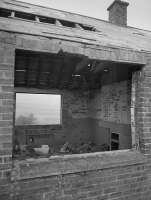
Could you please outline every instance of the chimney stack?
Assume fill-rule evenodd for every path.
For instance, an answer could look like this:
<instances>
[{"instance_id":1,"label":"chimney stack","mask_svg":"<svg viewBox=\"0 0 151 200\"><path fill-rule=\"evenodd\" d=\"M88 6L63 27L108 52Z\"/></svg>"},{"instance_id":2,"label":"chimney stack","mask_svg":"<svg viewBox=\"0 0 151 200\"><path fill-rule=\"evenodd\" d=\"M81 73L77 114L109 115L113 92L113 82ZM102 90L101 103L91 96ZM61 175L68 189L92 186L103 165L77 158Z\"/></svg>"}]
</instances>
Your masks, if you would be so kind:
<instances>
[{"instance_id":1,"label":"chimney stack","mask_svg":"<svg viewBox=\"0 0 151 200\"><path fill-rule=\"evenodd\" d=\"M127 7L129 4L129 3L124 1L118 0L114 0L114 2L109 6L107 10L109 11L109 22L110 22L117 25L123 26L127 26Z\"/></svg>"}]
</instances>

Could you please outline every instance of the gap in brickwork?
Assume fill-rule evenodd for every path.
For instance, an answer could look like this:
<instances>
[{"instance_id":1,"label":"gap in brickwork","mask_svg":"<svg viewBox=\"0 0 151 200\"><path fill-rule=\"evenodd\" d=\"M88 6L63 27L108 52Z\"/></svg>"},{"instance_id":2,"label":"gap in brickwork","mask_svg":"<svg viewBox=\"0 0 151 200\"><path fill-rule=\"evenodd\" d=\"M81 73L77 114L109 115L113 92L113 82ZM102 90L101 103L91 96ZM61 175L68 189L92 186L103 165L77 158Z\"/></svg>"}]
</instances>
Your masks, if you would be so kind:
<instances>
[{"instance_id":1,"label":"gap in brickwork","mask_svg":"<svg viewBox=\"0 0 151 200\"><path fill-rule=\"evenodd\" d=\"M18 12L15 11L15 17L28 20L34 21L35 19L35 15L30 14L26 13Z\"/></svg>"},{"instance_id":2,"label":"gap in brickwork","mask_svg":"<svg viewBox=\"0 0 151 200\"><path fill-rule=\"evenodd\" d=\"M42 156L47 157L54 155L87 153L107 151L127 149L132 149L131 124L131 98L132 76L133 72L139 70L139 66L123 63L104 62L100 60L90 60L86 58L76 57L72 55L65 55L51 54L47 53L16 50L15 67L15 93L33 94L60 94L62 99L60 112L62 116L60 124L43 124L15 126L15 136L14 145L16 154L14 154L15 158L36 157ZM48 151L45 155L35 152L35 148L39 148L40 151Z\"/></svg>"},{"instance_id":3,"label":"gap in brickwork","mask_svg":"<svg viewBox=\"0 0 151 200\"><path fill-rule=\"evenodd\" d=\"M79 24L84 30L91 31L96 31L96 29L92 26L85 25L83 24Z\"/></svg>"},{"instance_id":4,"label":"gap in brickwork","mask_svg":"<svg viewBox=\"0 0 151 200\"><path fill-rule=\"evenodd\" d=\"M56 23L56 19L52 18L43 17L39 17L39 21L45 23L51 24L55 24Z\"/></svg>"},{"instance_id":5,"label":"gap in brickwork","mask_svg":"<svg viewBox=\"0 0 151 200\"><path fill-rule=\"evenodd\" d=\"M9 10L4 9L0 9L0 17L5 17L6 18L10 17L11 13L11 11Z\"/></svg>"},{"instance_id":6,"label":"gap in brickwork","mask_svg":"<svg viewBox=\"0 0 151 200\"><path fill-rule=\"evenodd\" d=\"M59 20L63 26L74 28L75 28L75 23L63 20Z\"/></svg>"},{"instance_id":7,"label":"gap in brickwork","mask_svg":"<svg viewBox=\"0 0 151 200\"><path fill-rule=\"evenodd\" d=\"M65 20L53 18L41 16L39 16L32 14L23 12L7 10L8 9L0 9L0 17L2 17L9 18L9 17L13 18L15 17L19 19L23 19L27 20L40 22L45 23L57 25L56 21L58 20L61 26L62 25L64 27L68 27L78 29L89 31L97 31L96 28L90 25L89 25L78 23L73 22Z\"/></svg>"}]
</instances>

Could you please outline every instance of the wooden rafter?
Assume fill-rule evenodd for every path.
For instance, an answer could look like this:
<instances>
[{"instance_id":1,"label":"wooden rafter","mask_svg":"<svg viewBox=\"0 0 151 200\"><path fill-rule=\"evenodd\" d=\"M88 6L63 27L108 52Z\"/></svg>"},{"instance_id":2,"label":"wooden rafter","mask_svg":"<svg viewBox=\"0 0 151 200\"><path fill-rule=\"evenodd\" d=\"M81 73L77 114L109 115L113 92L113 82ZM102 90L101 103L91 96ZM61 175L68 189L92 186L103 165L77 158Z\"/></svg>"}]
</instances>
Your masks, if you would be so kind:
<instances>
[{"instance_id":1,"label":"wooden rafter","mask_svg":"<svg viewBox=\"0 0 151 200\"><path fill-rule=\"evenodd\" d=\"M26 85L26 72L27 74L26 61L27 63L26 55L23 55L19 54L16 56L15 67L15 85L17 86L21 86Z\"/></svg>"},{"instance_id":2,"label":"wooden rafter","mask_svg":"<svg viewBox=\"0 0 151 200\"><path fill-rule=\"evenodd\" d=\"M28 55L27 58L27 86L30 87L36 86L37 82L38 72L39 65L40 59L39 61L39 56L35 54L31 55Z\"/></svg>"},{"instance_id":3,"label":"wooden rafter","mask_svg":"<svg viewBox=\"0 0 151 200\"><path fill-rule=\"evenodd\" d=\"M75 70L77 59L76 61L75 57L67 56L69 57L65 57L64 60L63 66L63 70L61 78L60 86L58 87L63 88L68 88L70 82L72 78L72 75Z\"/></svg>"},{"instance_id":4,"label":"wooden rafter","mask_svg":"<svg viewBox=\"0 0 151 200\"><path fill-rule=\"evenodd\" d=\"M48 87L49 81L50 73L52 73L53 67L52 68L52 63L51 59L52 60L51 56L47 55L42 55L40 56L40 60L39 75L39 85L42 87Z\"/></svg>"},{"instance_id":5,"label":"wooden rafter","mask_svg":"<svg viewBox=\"0 0 151 200\"><path fill-rule=\"evenodd\" d=\"M63 62L63 58L55 56L53 59L52 64L53 62L52 66L53 64L53 70L51 74L50 72L49 83L49 88L58 88L58 86L59 84L62 71Z\"/></svg>"}]
</instances>

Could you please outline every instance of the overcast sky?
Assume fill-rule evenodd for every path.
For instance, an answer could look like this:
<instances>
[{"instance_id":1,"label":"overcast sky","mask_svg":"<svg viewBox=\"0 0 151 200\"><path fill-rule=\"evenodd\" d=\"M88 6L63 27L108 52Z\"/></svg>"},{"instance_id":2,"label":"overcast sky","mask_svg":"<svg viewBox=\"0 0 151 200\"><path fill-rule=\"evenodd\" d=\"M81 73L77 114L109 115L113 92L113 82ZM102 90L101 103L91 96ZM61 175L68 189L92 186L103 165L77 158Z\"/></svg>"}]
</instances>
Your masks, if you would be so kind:
<instances>
[{"instance_id":1,"label":"overcast sky","mask_svg":"<svg viewBox=\"0 0 151 200\"><path fill-rule=\"evenodd\" d=\"M34 4L38 4L47 7L55 8L56 9L65 10L71 12L77 13L105 20L109 19L108 18L108 13L106 10L109 5L114 1L112 0L19 0L26 2ZM151 0L125 0L130 3L129 7L128 8L128 25L140 28L145 29L151 30Z\"/></svg>"},{"instance_id":2,"label":"overcast sky","mask_svg":"<svg viewBox=\"0 0 151 200\"><path fill-rule=\"evenodd\" d=\"M29 116L31 113L36 119L36 124L41 124L39 125L48 124L58 124L60 123L60 119L61 101L61 96L59 95L41 94L33 94L17 93L16 96L16 119L20 116Z\"/></svg>"}]
</instances>

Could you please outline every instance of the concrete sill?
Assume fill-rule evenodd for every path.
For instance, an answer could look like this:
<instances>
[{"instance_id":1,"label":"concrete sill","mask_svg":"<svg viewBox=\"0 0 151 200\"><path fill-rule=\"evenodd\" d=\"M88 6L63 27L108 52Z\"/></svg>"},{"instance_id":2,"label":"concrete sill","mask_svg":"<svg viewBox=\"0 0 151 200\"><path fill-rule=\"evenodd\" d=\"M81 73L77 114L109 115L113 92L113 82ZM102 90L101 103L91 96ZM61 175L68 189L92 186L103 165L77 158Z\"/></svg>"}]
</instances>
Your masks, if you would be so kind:
<instances>
[{"instance_id":1,"label":"concrete sill","mask_svg":"<svg viewBox=\"0 0 151 200\"><path fill-rule=\"evenodd\" d=\"M92 153L82 154L78 154L59 156L53 156L49 158L32 159L28 159L23 161L15 161L14 159L14 167L12 171L11 178L12 181L18 180L29 179L44 177L60 175L76 173L99 170L104 169L124 166L135 165L143 164L146 160L144 156L144 155L137 151L129 150L119 150L121 151L103 152Z\"/></svg>"}]
</instances>

